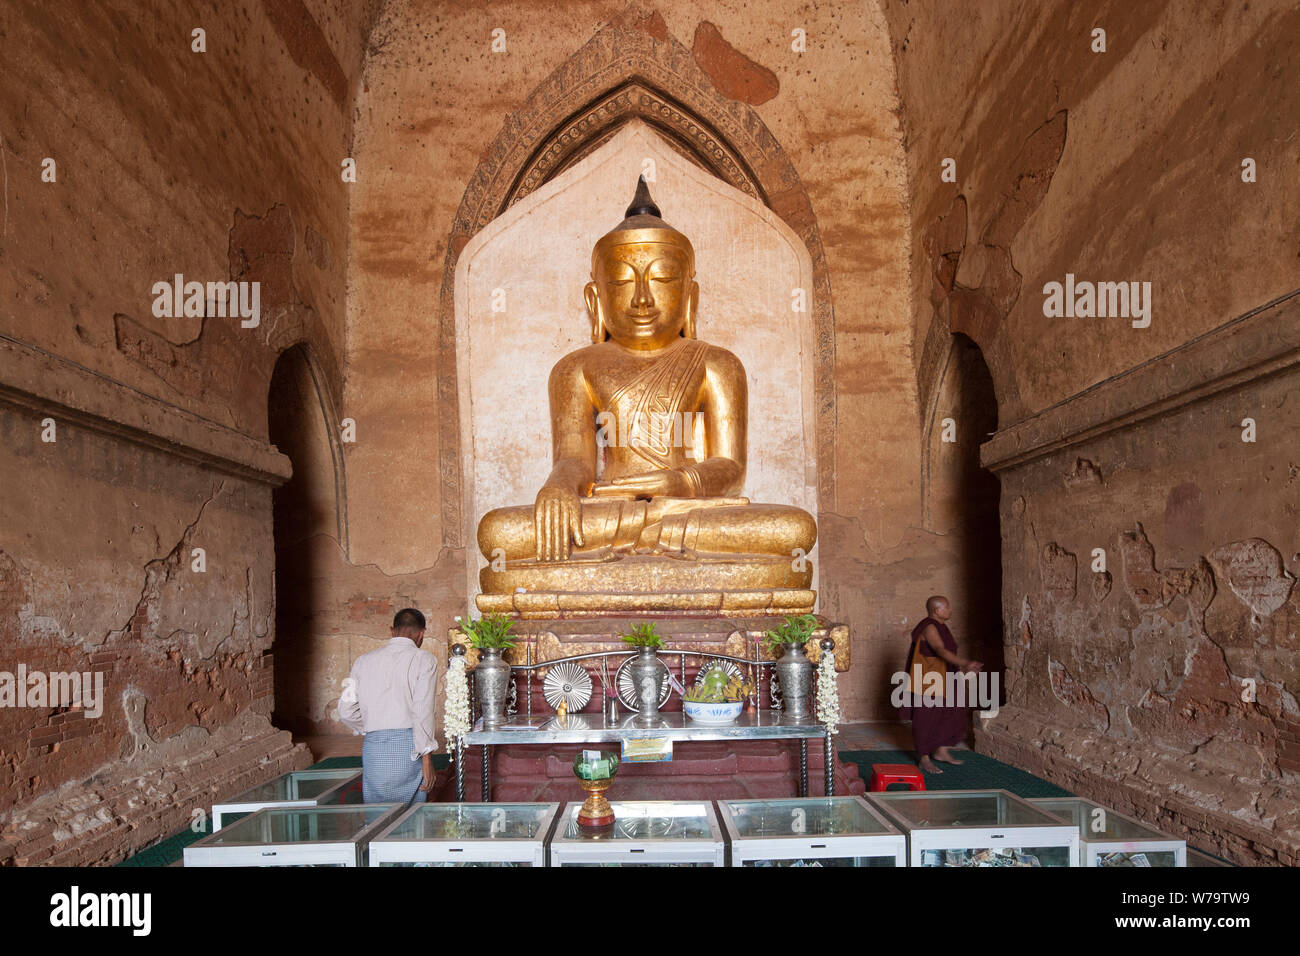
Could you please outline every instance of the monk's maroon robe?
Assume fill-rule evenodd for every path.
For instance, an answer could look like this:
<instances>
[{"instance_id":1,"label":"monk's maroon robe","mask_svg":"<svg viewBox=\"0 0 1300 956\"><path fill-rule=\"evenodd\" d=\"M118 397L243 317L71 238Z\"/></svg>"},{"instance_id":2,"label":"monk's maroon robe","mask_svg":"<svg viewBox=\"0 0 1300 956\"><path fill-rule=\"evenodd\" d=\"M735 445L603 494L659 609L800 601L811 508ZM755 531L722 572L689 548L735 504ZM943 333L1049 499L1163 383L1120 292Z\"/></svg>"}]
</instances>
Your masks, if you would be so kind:
<instances>
[{"instance_id":1,"label":"monk's maroon robe","mask_svg":"<svg viewBox=\"0 0 1300 956\"><path fill-rule=\"evenodd\" d=\"M933 701L923 706L920 696L915 695L911 706L901 709L904 720L910 715L918 757L929 755L941 747L963 743L967 730L967 707L954 705L947 700L937 704ZM946 624L927 616L917 624L911 635L912 641L905 670L911 675L914 657L918 652L918 644L924 642L926 653L935 657L934 651L922 634L928 625L934 625L948 651L957 653L957 643ZM943 661L945 676L951 668L946 661Z\"/></svg>"}]
</instances>

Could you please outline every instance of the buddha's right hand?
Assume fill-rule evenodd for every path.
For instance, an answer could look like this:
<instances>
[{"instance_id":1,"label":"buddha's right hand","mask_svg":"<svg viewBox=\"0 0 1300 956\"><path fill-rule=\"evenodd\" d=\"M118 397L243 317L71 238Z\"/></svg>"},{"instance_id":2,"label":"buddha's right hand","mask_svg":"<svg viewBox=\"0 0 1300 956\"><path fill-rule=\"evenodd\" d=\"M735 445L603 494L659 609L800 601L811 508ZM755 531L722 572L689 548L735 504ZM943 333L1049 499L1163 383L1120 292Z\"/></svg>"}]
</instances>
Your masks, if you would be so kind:
<instances>
[{"instance_id":1,"label":"buddha's right hand","mask_svg":"<svg viewBox=\"0 0 1300 956\"><path fill-rule=\"evenodd\" d=\"M561 561L570 558L571 544L575 544L580 548L584 546L581 530L581 513L579 497L575 491L561 487L548 486L542 488L537 497L535 507L535 530L537 560L542 561Z\"/></svg>"}]
</instances>

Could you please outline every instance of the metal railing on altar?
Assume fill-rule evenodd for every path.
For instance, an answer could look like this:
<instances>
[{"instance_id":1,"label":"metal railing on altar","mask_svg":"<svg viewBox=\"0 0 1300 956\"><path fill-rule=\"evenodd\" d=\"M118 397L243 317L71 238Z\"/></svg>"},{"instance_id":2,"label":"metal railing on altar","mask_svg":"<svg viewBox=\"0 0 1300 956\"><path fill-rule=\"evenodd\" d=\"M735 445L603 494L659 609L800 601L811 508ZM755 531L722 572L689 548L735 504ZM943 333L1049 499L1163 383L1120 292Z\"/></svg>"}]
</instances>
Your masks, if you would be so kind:
<instances>
[{"instance_id":1,"label":"metal railing on altar","mask_svg":"<svg viewBox=\"0 0 1300 956\"><path fill-rule=\"evenodd\" d=\"M659 650L655 655L664 662L672 679L671 660L676 659L677 670L675 690L680 694L686 684L687 660L694 662L698 672L706 669L714 662L730 662L743 670L746 682L754 687L746 702L761 711L766 697L767 709L780 710L782 702L775 671L776 660L742 658L718 653L699 651ZM532 645L525 644L525 663L510 663L512 673L506 707L506 716L514 716L519 713L519 673L525 673L527 685L524 695L524 715L533 717L533 678L536 673L562 664L599 660L600 685L606 709L611 698L621 700L616 686L611 690L609 661L612 657L630 660L636 656L636 651L619 650L590 652L542 661L531 661ZM479 714L477 687L470 670L471 713ZM764 668L772 669L765 683L762 679Z\"/></svg>"}]
</instances>

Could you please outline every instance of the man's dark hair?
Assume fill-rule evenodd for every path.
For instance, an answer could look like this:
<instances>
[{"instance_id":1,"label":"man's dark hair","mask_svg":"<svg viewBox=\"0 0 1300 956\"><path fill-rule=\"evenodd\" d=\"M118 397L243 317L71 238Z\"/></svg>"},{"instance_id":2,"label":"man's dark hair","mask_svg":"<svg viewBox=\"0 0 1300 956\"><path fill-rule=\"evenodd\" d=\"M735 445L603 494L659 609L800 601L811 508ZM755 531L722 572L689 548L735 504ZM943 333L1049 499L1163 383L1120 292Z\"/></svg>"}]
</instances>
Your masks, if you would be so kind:
<instances>
[{"instance_id":1,"label":"man's dark hair","mask_svg":"<svg viewBox=\"0 0 1300 956\"><path fill-rule=\"evenodd\" d=\"M413 630L422 631L426 629L426 620L424 616L419 610L412 608L406 608L401 610L395 615L392 626L394 630L412 629Z\"/></svg>"}]
</instances>

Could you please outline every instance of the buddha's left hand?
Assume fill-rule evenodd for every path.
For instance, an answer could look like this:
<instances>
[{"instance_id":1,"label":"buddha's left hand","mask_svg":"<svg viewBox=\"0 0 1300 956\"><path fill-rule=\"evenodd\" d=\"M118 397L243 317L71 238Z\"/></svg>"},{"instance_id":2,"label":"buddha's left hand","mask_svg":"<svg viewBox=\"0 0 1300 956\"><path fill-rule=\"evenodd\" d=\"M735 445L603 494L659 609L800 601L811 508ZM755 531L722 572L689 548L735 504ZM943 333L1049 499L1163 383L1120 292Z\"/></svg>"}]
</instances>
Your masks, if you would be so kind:
<instances>
[{"instance_id":1,"label":"buddha's left hand","mask_svg":"<svg viewBox=\"0 0 1300 956\"><path fill-rule=\"evenodd\" d=\"M668 496L666 497L693 497L693 492L685 475L674 469L668 469L642 473L620 477L608 482L595 482L591 490L592 497L631 497L638 498Z\"/></svg>"}]
</instances>

